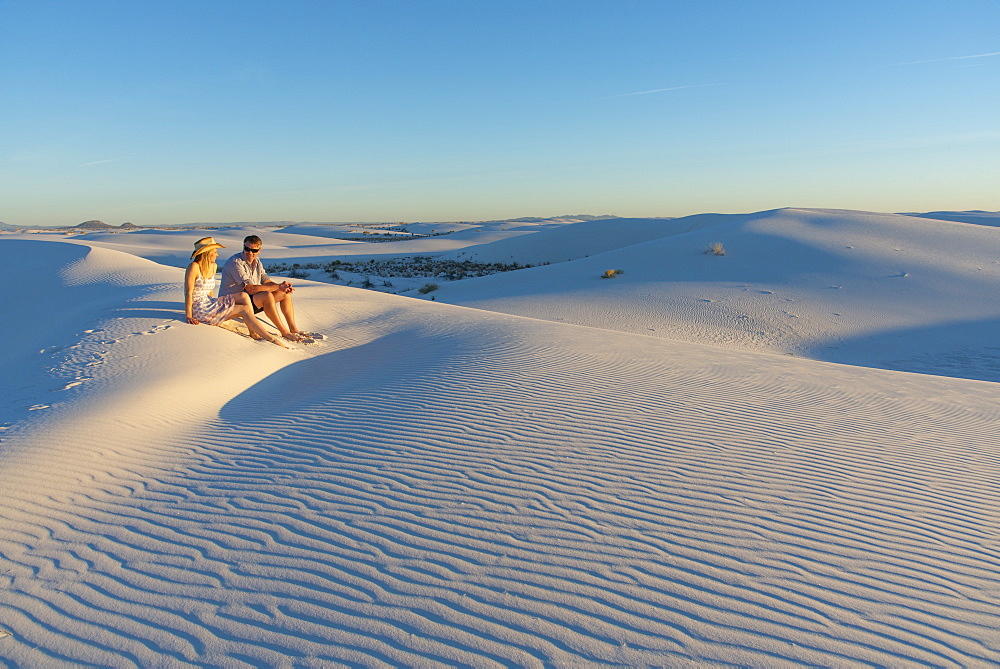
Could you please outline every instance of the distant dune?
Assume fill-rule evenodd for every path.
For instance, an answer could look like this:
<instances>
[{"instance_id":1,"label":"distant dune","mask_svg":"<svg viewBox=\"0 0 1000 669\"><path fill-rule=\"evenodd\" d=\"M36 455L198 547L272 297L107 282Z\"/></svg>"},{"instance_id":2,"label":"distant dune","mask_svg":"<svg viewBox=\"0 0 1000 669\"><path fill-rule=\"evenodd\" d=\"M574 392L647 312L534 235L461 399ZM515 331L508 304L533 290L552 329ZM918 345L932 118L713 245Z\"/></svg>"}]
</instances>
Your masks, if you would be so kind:
<instances>
[{"instance_id":1,"label":"distant dune","mask_svg":"<svg viewBox=\"0 0 1000 669\"><path fill-rule=\"evenodd\" d=\"M895 369L1000 380L1000 354L985 346L1000 321L1000 230L893 214L789 209L745 215L702 215L660 223L667 235L567 263L442 285L434 299L475 308L681 340ZM565 244L555 237L544 247L545 235L573 236L573 229L563 229L514 240L536 258L562 250ZM722 242L727 254L720 258L704 252L712 241ZM599 278L608 269L623 269L625 274L609 281Z\"/></svg>"},{"instance_id":2,"label":"distant dune","mask_svg":"<svg viewBox=\"0 0 1000 669\"><path fill-rule=\"evenodd\" d=\"M944 211L940 212L912 213L906 215L925 218L993 226L1000 226L1000 212L973 211L957 212L951 212Z\"/></svg>"}]
</instances>

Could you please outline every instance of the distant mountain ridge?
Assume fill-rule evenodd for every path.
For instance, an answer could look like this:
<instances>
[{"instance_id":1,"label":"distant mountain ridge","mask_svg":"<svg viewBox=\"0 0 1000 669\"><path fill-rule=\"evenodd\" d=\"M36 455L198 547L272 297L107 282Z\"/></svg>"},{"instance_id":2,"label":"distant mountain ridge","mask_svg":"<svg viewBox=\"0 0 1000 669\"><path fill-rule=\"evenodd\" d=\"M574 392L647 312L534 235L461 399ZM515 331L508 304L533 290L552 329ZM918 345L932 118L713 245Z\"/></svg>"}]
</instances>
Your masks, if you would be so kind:
<instances>
[{"instance_id":1,"label":"distant mountain ridge","mask_svg":"<svg viewBox=\"0 0 1000 669\"><path fill-rule=\"evenodd\" d=\"M75 228L92 229L139 229L139 227L130 222L126 222L118 226L107 224L99 220L91 220L79 224L71 227Z\"/></svg>"},{"instance_id":2,"label":"distant mountain ridge","mask_svg":"<svg viewBox=\"0 0 1000 669\"><path fill-rule=\"evenodd\" d=\"M30 230L72 230L76 229L93 230L131 230L140 229L140 227L130 222L126 222L118 226L110 225L98 220L90 220L74 226L53 226L13 225L0 222L0 230L7 231Z\"/></svg>"}]
</instances>

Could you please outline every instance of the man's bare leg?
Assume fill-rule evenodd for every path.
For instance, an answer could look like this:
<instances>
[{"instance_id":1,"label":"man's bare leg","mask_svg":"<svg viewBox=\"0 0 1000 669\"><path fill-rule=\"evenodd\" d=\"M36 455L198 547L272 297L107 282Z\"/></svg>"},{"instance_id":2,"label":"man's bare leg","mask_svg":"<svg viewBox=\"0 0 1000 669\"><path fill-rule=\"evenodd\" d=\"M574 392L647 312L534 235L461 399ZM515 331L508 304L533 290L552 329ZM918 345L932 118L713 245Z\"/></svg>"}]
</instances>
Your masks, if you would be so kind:
<instances>
[{"instance_id":1,"label":"man's bare leg","mask_svg":"<svg viewBox=\"0 0 1000 669\"><path fill-rule=\"evenodd\" d=\"M289 331L296 334L302 334L295 322L293 301L291 295L283 293L281 293L281 297L276 300L279 304L283 315L287 323Z\"/></svg>"},{"instance_id":2,"label":"man's bare leg","mask_svg":"<svg viewBox=\"0 0 1000 669\"><path fill-rule=\"evenodd\" d=\"M273 293L265 291L261 291L253 295L252 298L255 305L263 309L266 316L278 330L283 338L293 341L298 341L301 337L289 330L285 325L284 321L279 313Z\"/></svg>"}]
</instances>

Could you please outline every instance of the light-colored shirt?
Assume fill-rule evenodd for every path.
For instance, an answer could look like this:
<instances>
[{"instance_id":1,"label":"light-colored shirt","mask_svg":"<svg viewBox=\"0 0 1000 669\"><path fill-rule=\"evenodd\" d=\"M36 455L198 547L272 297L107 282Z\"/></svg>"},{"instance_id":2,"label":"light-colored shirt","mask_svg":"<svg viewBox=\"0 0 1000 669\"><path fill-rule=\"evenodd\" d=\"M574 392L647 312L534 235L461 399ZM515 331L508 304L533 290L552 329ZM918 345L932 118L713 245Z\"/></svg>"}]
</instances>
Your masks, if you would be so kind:
<instances>
[{"instance_id":1,"label":"light-colored shirt","mask_svg":"<svg viewBox=\"0 0 1000 669\"><path fill-rule=\"evenodd\" d=\"M252 261L248 262L244 259L243 253L237 253L229 258L222 267L221 274L221 285L219 293L220 297L225 295L244 292L246 285L262 285L271 278L266 274L259 258L255 257Z\"/></svg>"}]
</instances>

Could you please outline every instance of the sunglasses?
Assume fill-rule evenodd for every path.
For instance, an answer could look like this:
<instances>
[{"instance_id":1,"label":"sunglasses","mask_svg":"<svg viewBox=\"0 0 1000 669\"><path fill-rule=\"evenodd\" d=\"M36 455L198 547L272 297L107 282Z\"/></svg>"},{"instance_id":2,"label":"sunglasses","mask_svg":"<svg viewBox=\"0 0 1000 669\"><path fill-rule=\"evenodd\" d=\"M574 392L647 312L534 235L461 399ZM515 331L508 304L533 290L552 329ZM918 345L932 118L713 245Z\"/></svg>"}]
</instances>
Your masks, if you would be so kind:
<instances>
[{"instance_id":1,"label":"sunglasses","mask_svg":"<svg viewBox=\"0 0 1000 669\"><path fill-rule=\"evenodd\" d=\"M250 253L259 253L261 249L259 248L252 248L245 246L244 247L244 251Z\"/></svg>"}]
</instances>

